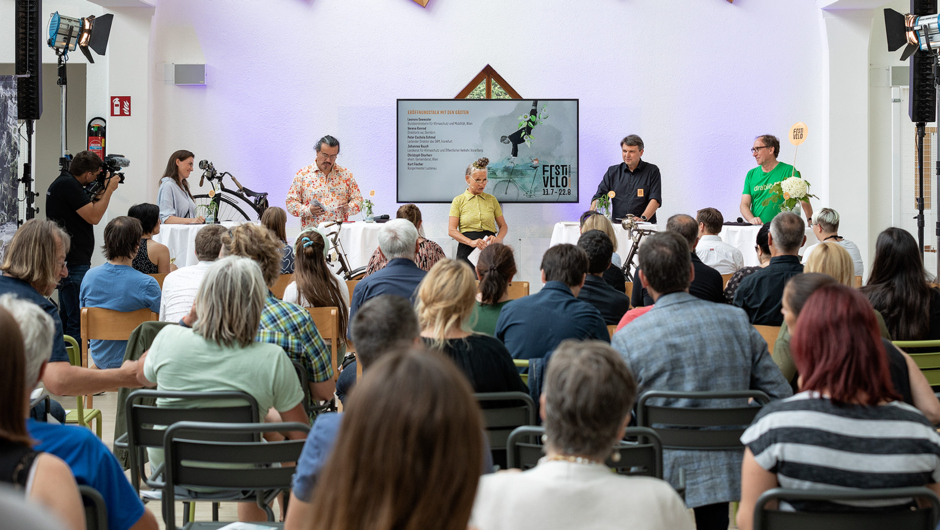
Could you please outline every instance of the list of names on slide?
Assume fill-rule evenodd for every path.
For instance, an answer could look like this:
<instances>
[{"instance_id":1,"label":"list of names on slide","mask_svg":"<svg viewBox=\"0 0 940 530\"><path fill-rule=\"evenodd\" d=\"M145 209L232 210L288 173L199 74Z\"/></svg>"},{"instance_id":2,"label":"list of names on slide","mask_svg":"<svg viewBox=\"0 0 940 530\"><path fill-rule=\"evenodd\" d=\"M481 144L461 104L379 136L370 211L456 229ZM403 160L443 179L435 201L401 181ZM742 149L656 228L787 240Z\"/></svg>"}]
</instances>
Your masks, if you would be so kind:
<instances>
[{"instance_id":1,"label":"list of names on slide","mask_svg":"<svg viewBox=\"0 0 940 530\"><path fill-rule=\"evenodd\" d=\"M434 171L438 170L439 155L446 153L482 153L483 149L477 149L456 147L459 140L447 133L457 135L462 134L459 129L475 125L469 119L469 110L447 110L433 111L409 110L407 120L407 134L406 163L409 171ZM434 114L455 115L453 121L444 116L428 117L416 116L413 114ZM457 119L457 115L463 115Z\"/></svg>"}]
</instances>

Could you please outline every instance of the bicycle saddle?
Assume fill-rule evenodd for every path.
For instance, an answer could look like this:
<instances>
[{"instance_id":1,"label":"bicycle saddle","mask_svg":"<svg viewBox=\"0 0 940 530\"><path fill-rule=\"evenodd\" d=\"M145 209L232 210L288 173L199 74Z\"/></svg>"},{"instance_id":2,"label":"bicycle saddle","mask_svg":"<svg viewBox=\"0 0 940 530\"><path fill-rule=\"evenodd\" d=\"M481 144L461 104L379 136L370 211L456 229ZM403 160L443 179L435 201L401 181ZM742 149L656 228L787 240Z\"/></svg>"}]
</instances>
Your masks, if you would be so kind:
<instances>
[{"instance_id":1,"label":"bicycle saddle","mask_svg":"<svg viewBox=\"0 0 940 530\"><path fill-rule=\"evenodd\" d=\"M267 197L268 193L266 192L255 192L251 190L246 187L242 187L242 192L247 196L255 198L263 198Z\"/></svg>"}]
</instances>

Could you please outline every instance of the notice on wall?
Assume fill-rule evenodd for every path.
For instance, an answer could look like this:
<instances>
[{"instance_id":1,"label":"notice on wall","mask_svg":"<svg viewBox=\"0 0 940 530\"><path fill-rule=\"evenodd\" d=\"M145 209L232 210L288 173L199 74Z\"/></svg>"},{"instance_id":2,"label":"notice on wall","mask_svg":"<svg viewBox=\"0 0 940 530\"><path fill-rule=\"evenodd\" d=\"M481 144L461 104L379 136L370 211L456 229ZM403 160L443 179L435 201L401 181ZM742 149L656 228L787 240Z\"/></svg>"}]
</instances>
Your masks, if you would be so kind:
<instances>
[{"instance_id":1,"label":"notice on wall","mask_svg":"<svg viewBox=\"0 0 940 530\"><path fill-rule=\"evenodd\" d=\"M408 100L398 100L397 121L397 202L450 202L468 188L465 176L468 166L481 158L488 158L486 193L492 194L501 202L578 202L578 100Z\"/></svg>"}]
</instances>

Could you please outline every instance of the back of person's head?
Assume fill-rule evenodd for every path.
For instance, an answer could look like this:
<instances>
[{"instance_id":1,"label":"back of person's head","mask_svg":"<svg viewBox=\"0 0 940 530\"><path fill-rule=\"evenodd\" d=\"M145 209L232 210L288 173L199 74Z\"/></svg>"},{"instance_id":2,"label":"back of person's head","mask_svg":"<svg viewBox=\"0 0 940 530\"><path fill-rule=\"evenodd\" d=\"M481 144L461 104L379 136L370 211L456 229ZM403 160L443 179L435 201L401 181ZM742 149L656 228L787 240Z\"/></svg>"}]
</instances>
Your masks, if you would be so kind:
<instances>
[{"instance_id":1,"label":"back of person's head","mask_svg":"<svg viewBox=\"0 0 940 530\"><path fill-rule=\"evenodd\" d=\"M0 372L3 376L3 383L0 387L0 401L3 405L0 415L0 440L21 444L31 445L31 440L26 429L27 389L33 384L26 381L26 364L23 337L16 320L6 309L0 308L0 337L3 337L3 351L0 355Z\"/></svg>"},{"instance_id":2,"label":"back of person's head","mask_svg":"<svg viewBox=\"0 0 940 530\"><path fill-rule=\"evenodd\" d=\"M422 215L420 210L416 204L405 204L398 208L395 218L409 220L416 228L419 232L419 235L422 235Z\"/></svg>"},{"instance_id":3,"label":"back of person's head","mask_svg":"<svg viewBox=\"0 0 940 530\"><path fill-rule=\"evenodd\" d=\"M570 287L581 285L588 270L588 257L584 250L574 245L568 244L559 244L549 248L543 256L540 267L544 274L545 281L559 281Z\"/></svg>"},{"instance_id":4,"label":"back of person's head","mask_svg":"<svg viewBox=\"0 0 940 530\"><path fill-rule=\"evenodd\" d=\"M159 214L160 210L158 204L142 203L132 206L128 211L128 216L137 219L141 224L143 234L153 234L159 222Z\"/></svg>"},{"instance_id":5,"label":"back of person's head","mask_svg":"<svg viewBox=\"0 0 940 530\"><path fill-rule=\"evenodd\" d=\"M776 215L771 222L770 232L773 247L780 253L793 255L797 254L804 241L805 233L805 225L803 219L799 216L791 212L781 212Z\"/></svg>"},{"instance_id":6,"label":"back of person's head","mask_svg":"<svg viewBox=\"0 0 940 530\"><path fill-rule=\"evenodd\" d=\"M11 241L6 247L1 269L4 274L21 280L35 286L48 286L57 284L60 278L59 273L62 265L58 263L57 250L57 242L62 246L62 250L67 254L70 244L70 237L57 223L51 220L31 219L17 229Z\"/></svg>"},{"instance_id":7,"label":"back of person's head","mask_svg":"<svg viewBox=\"0 0 940 530\"><path fill-rule=\"evenodd\" d=\"M836 211L830 208L822 208L816 215L814 219L824 233L837 233L839 229L840 217Z\"/></svg>"},{"instance_id":8,"label":"back of person's head","mask_svg":"<svg viewBox=\"0 0 940 530\"><path fill-rule=\"evenodd\" d=\"M351 323L351 336L356 348L357 361L362 363L363 370L370 368L377 359L388 352L412 345L421 333L416 312L410 301L396 295L380 295L368 300L358 308Z\"/></svg>"},{"instance_id":9,"label":"back of person's head","mask_svg":"<svg viewBox=\"0 0 940 530\"><path fill-rule=\"evenodd\" d=\"M102 167L103 163L101 159L96 153L86 150L78 153L73 157L69 165L69 173L77 177L89 172L97 174Z\"/></svg>"},{"instance_id":10,"label":"back of person's head","mask_svg":"<svg viewBox=\"0 0 940 530\"><path fill-rule=\"evenodd\" d=\"M798 318L808 298L817 290L825 286L838 284L838 281L830 275L818 272L804 272L803 274L799 274L792 277L787 281L783 294L789 308L795 318Z\"/></svg>"},{"instance_id":11,"label":"back of person's head","mask_svg":"<svg viewBox=\"0 0 940 530\"><path fill-rule=\"evenodd\" d=\"M209 267L198 289L195 300L195 306L198 319L192 329L208 341L215 342L227 347L247 347L253 343L258 331L262 312L268 292L259 266L254 260L244 257L230 256L218 260Z\"/></svg>"},{"instance_id":12,"label":"back of person's head","mask_svg":"<svg viewBox=\"0 0 940 530\"><path fill-rule=\"evenodd\" d=\"M609 237L604 233L598 230L593 230L582 233L578 241L578 247L582 248L587 254L589 262L588 269L588 273L593 274L602 274L610 265L613 252L613 245Z\"/></svg>"},{"instance_id":13,"label":"back of person's head","mask_svg":"<svg viewBox=\"0 0 940 530\"><path fill-rule=\"evenodd\" d=\"M770 232L770 223L766 223L761 225L756 237L756 244L760 249L764 255L769 256L771 253L769 244L769 240L768 236Z\"/></svg>"},{"instance_id":14,"label":"back of person's head","mask_svg":"<svg viewBox=\"0 0 940 530\"><path fill-rule=\"evenodd\" d=\"M580 221L580 232L582 234L591 230L599 230L605 233L611 239L613 246L613 252L617 252L617 240L616 233L612 224L608 218L596 211L590 210L581 215Z\"/></svg>"},{"instance_id":15,"label":"back of person's head","mask_svg":"<svg viewBox=\"0 0 940 530\"><path fill-rule=\"evenodd\" d=\"M661 295L688 290L691 283L691 252L686 238L676 232L668 231L659 232L646 237L638 252L639 265L649 287Z\"/></svg>"},{"instance_id":16,"label":"back of person's head","mask_svg":"<svg viewBox=\"0 0 940 530\"><path fill-rule=\"evenodd\" d=\"M465 263L456 260L442 259L435 264L421 282L418 289L416 308L421 329L431 333L435 347L443 347L448 331L465 328L474 308L476 292L476 285L472 271Z\"/></svg>"},{"instance_id":17,"label":"back of person's head","mask_svg":"<svg viewBox=\"0 0 940 530\"><path fill-rule=\"evenodd\" d=\"M543 395L545 402L543 411L547 442L554 450L563 454L585 456L603 459L609 456L629 418L637 390L636 381L620 355L607 344L599 341L584 341L566 340L561 343L552 355L547 371Z\"/></svg>"},{"instance_id":18,"label":"back of person's head","mask_svg":"<svg viewBox=\"0 0 940 530\"><path fill-rule=\"evenodd\" d=\"M676 214L669 218L666 225L666 231L677 233L685 239L690 250L694 248L699 238L698 222L690 216L685 214Z\"/></svg>"},{"instance_id":19,"label":"back of person's head","mask_svg":"<svg viewBox=\"0 0 940 530\"><path fill-rule=\"evenodd\" d=\"M395 219L385 223L379 231L378 236L378 243L382 253L388 261L399 258L414 260L416 243L419 236L414 224L407 220L403 219Z\"/></svg>"},{"instance_id":20,"label":"back of person's head","mask_svg":"<svg viewBox=\"0 0 940 530\"><path fill-rule=\"evenodd\" d=\"M272 231L277 239L282 242L286 242L286 224L287 218L285 210L279 207L273 206L266 209L263 213L261 219L261 225Z\"/></svg>"},{"instance_id":21,"label":"back of person's head","mask_svg":"<svg viewBox=\"0 0 940 530\"><path fill-rule=\"evenodd\" d=\"M214 261L218 259L222 245L221 236L227 229L221 225L207 225L198 231L194 241L196 254L199 261Z\"/></svg>"},{"instance_id":22,"label":"back of person's head","mask_svg":"<svg viewBox=\"0 0 940 530\"><path fill-rule=\"evenodd\" d=\"M143 233L140 221L132 217L124 216L120 216L109 221L104 230L104 243L103 248L106 260L114 260L124 258L132 258L136 256L137 249L140 244Z\"/></svg>"},{"instance_id":23,"label":"back of person's head","mask_svg":"<svg viewBox=\"0 0 940 530\"><path fill-rule=\"evenodd\" d=\"M364 528L374 530L413 529L466 530L483 463L483 422L467 378L443 355L417 348L384 355L371 367L350 397L333 451L314 492L309 527L321 530L341 530Z\"/></svg>"},{"instance_id":24,"label":"back of person's head","mask_svg":"<svg viewBox=\"0 0 940 530\"><path fill-rule=\"evenodd\" d=\"M343 295L340 289L346 289L345 285L338 284L325 259L325 249L328 241L316 229L309 229L300 233L295 243L295 268L293 277L299 294L313 307L337 307L339 315L339 337L345 337L348 325L348 319L349 311Z\"/></svg>"},{"instance_id":25,"label":"back of person's head","mask_svg":"<svg viewBox=\"0 0 940 530\"><path fill-rule=\"evenodd\" d=\"M801 389L828 393L832 401L846 403L857 402L872 406L880 402L900 399L891 382L887 356L882 345L878 324L871 306L862 294L852 288L837 284L820 287L811 295L802 309L791 343L793 359L802 380Z\"/></svg>"},{"instance_id":26,"label":"back of person's head","mask_svg":"<svg viewBox=\"0 0 940 530\"><path fill-rule=\"evenodd\" d=\"M232 228L222 234L221 241L226 256L238 256L250 258L257 262L261 269L265 283L269 287L273 286L279 279L282 259L281 252L281 244L270 230L261 226L246 223Z\"/></svg>"},{"instance_id":27,"label":"back of person's head","mask_svg":"<svg viewBox=\"0 0 940 530\"><path fill-rule=\"evenodd\" d=\"M36 304L28 300L17 298L11 294L5 294L0 297L0 306L11 314L19 326L24 342L25 368L25 384L30 387L38 382L42 365L50 359L52 351L52 343L55 329L52 317Z\"/></svg>"},{"instance_id":28,"label":"back of person's head","mask_svg":"<svg viewBox=\"0 0 940 530\"><path fill-rule=\"evenodd\" d=\"M724 221L723 217L720 211L710 207L699 210L696 217L697 222L703 224L707 234L712 235L716 235L720 233L722 229Z\"/></svg>"},{"instance_id":29,"label":"back of person's head","mask_svg":"<svg viewBox=\"0 0 940 530\"><path fill-rule=\"evenodd\" d=\"M823 242L814 247L807 261L803 272L814 272L830 275L840 283L849 287L855 287L855 272L854 263L851 256L846 249L836 242Z\"/></svg>"},{"instance_id":30,"label":"back of person's head","mask_svg":"<svg viewBox=\"0 0 940 530\"><path fill-rule=\"evenodd\" d=\"M930 307L931 291L917 242L909 232L899 228L888 228L879 235L876 241L875 256L872 265L867 285L861 289L869 299L874 308L882 314L889 331L894 340L923 340L927 338L930 327Z\"/></svg>"},{"instance_id":31,"label":"back of person's head","mask_svg":"<svg viewBox=\"0 0 940 530\"><path fill-rule=\"evenodd\" d=\"M505 294L510 281L517 271L512 248L500 243L492 243L480 252L476 267L477 274L480 279L479 288L482 305L496 305Z\"/></svg>"}]
</instances>

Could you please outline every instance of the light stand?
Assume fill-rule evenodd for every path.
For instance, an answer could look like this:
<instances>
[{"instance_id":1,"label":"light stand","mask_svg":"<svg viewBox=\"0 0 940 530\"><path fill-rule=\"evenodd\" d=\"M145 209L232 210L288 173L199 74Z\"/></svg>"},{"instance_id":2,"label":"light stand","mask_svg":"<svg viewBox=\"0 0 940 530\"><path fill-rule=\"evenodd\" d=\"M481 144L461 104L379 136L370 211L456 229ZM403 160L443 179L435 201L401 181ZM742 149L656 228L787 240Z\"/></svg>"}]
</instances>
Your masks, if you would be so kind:
<instances>
[{"instance_id":1,"label":"light stand","mask_svg":"<svg viewBox=\"0 0 940 530\"><path fill-rule=\"evenodd\" d=\"M35 218L38 209L34 207L34 202L39 193L32 191L32 144L34 129L34 120L26 120L27 140L27 160L23 166L24 175L18 181L24 184L24 194L26 206L25 213L25 220L28 221ZM24 220L19 220L18 224L22 224Z\"/></svg>"},{"instance_id":2,"label":"light stand","mask_svg":"<svg viewBox=\"0 0 940 530\"><path fill-rule=\"evenodd\" d=\"M60 130L61 155L59 161L60 171L67 171L70 161L70 157L67 147L67 78L66 55L59 49L55 49L58 58L57 67L58 76L57 83L60 88L61 107Z\"/></svg>"},{"instance_id":3,"label":"light stand","mask_svg":"<svg viewBox=\"0 0 940 530\"><path fill-rule=\"evenodd\" d=\"M924 166L923 162L924 158L923 147L925 132L925 122L920 122L916 123L917 131L918 172L918 194L915 200L918 213L914 218L917 222L918 244L923 259L924 249L924 229L925 225L924 208Z\"/></svg>"}]
</instances>

